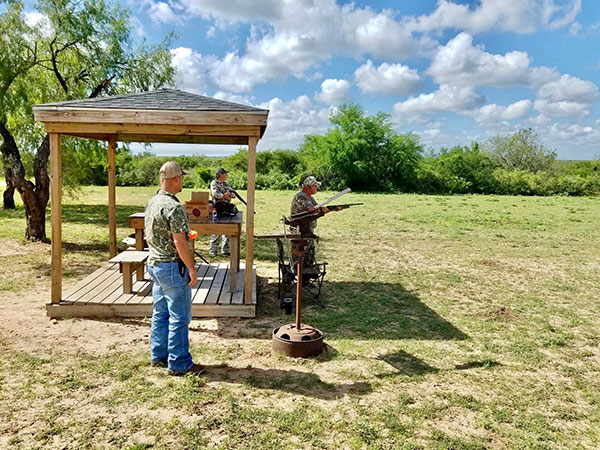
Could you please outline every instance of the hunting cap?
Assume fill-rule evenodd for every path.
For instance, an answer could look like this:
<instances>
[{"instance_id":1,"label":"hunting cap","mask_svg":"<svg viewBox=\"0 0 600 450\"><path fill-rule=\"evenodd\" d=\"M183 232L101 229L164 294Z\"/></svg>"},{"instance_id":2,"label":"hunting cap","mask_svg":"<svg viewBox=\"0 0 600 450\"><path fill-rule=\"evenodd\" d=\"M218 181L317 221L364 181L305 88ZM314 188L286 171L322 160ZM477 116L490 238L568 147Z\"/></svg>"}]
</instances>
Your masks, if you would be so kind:
<instances>
[{"instance_id":1,"label":"hunting cap","mask_svg":"<svg viewBox=\"0 0 600 450\"><path fill-rule=\"evenodd\" d=\"M223 168L219 168L216 173L216 175L217 177L221 175L222 174L226 174L229 172Z\"/></svg>"},{"instance_id":2,"label":"hunting cap","mask_svg":"<svg viewBox=\"0 0 600 450\"><path fill-rule=\"evenodd\" d=\"M304 180L303 185L303 187L310 186L316 186L318 187L322 184L313 176L309 176Z\"/></svg>"},{"instance_id":3,"label":"hunting cap","mask_svg":"<svg viewBox=\"0 0 600 450\"><path fill-rule=\"evenodd\" d=\"M190 172L183 171L178 163L174 161L166 161L162 166L159 171L160 179L168 179L183 175L188 175Z\"/></svg>"}]
</instances>

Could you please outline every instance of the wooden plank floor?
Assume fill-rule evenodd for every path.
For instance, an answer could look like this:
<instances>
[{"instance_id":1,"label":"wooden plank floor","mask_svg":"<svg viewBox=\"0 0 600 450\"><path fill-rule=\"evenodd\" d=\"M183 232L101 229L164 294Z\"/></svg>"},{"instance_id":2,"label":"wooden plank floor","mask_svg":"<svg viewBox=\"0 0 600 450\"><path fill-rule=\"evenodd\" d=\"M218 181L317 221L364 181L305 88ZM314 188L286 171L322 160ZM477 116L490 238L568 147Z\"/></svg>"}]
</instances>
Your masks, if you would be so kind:
<instances>
[{"instance_id":1,"label":"wooden plank floor","mask_svg":"<svg viewBox=\"0 0 600 450\"><path fill-rule=\"evenodd\" d=\"M152 315L152 283L146 269L143 281L137 281L134 273L133 294L123 293L123 280L118 264L106 263L63 294L63 300L58 304L47 304L47 315L51 317L148 317ZM253 266L253 292L250 304L244 304L245 264L240 263L240 270L237 274L237 292L229 292L230 269L228 263L220 263L206 264L198 264L198 281L192 289L192 317L254 317L256 308L256 268Z\"/></svg>"}]
</instances>

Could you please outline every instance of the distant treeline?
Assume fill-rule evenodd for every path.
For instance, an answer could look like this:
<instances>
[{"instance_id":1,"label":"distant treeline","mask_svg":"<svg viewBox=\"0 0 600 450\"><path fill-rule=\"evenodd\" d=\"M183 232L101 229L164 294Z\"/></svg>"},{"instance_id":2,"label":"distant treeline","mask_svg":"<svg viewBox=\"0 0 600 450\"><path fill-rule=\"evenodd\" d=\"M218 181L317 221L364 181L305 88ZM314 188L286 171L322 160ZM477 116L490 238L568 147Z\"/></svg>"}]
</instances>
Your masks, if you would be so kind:
<instances>
[{"instance_id":1,"label":"distant treeline","mask_svg":"<svg viewBox=\"0 0 600 450\"><path fill-rule=\"evenodd\" d=\"M394 180L367 177L364 182L358 183L341 179L333 172L328 173L323 166L311 166L301 152L289 150L262 151L257 153L256 189L298 189L303 179L310 174L315 174L324 184L323 189L340 190L347 186L355 190L385 192L408 192L432 194L461 194L554 195L571 195L576 196L600 194L600 163L596 161L567 161L553 160L542 170L519 168L508 169L490 154L479 149L477 144L467 147L456 146L450 149L444 149L437 155L420 156L400 185L394 186ZM132 155L124 153L117 160L117 184L124 186L150 186L159 184L158 170L165 161L174 159L192 173L185 178L185 188L207 189L218 168L223 167L230 171L227 181L236 189L247 189L247 149L239 149L235 155L225 158L215 158L199 156L158 157L151 154ZM93 172L85 184L107 184L106 170Z\"/></svg>"},{"instance_id":2,"label":"distant treeline","mask_svg":"<svg viewBox=\"0 0 600 450\"><path fill-rule=\"evenodd\" d=\"M437 154L424 148L417 135L412 133L400 134L394 131L385 114L367 115L359 105L343 105L330 119L332 127L327 134L306 136L298 151L282 149L258 152L256 156L256 189L298 189L305 176L314 175L323 183L323 189L338 190L349 187L356 191L389 192L406 192L436 194L573 195L600 195L600 174L598 161L561 161L556 159L556 153L543 147L533 129L522 129L512 134L496 137L480 143L441 149ZM228 181L235 189L247 189L247 149L241 148L234 155L223 158L200 156L157 157L149 153L133 155L126 147L117 150L117 184L123 186L145 186L158 185L158 170L166 160L173 159L192 173L185 178L185 187L207 189L218 168L223 167L230 171ZM84 184L102 185L107 183L106 151L95 147L92 151L83 149L65 155L63 169L73 185Z\"/></svg>"}]
</instances>

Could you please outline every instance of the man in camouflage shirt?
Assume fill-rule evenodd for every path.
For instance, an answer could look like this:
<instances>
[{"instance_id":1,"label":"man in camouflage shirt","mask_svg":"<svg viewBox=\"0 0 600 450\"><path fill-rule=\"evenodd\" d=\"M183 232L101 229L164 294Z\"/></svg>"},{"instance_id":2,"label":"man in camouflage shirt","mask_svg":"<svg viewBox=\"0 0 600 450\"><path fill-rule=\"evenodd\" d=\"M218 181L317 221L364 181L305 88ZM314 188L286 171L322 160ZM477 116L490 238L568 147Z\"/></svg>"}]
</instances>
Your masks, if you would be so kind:
<instances>
[{"instance_id":1,"label":"man in camouflage shirt","mask_svg":"<svg viewBox=\"0 0 600 450\"><path fill-rule=\"evenodd\" d=\"M182 190L184 172L176 162L168 161L160 169L161 188L147 204L145 212L145 232L149 250L148 271L153 281L153 313L151 322L150 349L152 366L168 367L168 375L182 375L186 373L200 374L206 370L203 366L193 363L189 349L188 326L191 319L191 287L197 282L197 273L193 256L189 242L189 224L185 210L175 195Z\"/></svg>"},{"instance_id":2,"label":"man in camouflage shirt","mask_svg":"<svg viewBox=\"0 0 600 450\"><path fill-rule=\"evenodd\" d=\"M302 191L298 192L294 197L291 204L291 215L306 211L312 212L318 204L312 196L316 193L321 183L316 180L314 176L309 176L304 181ZM317 221L315 220L310 223L310 230L313 232L317 225Z\"/></svg>"},{"instance_id":3,"label":"man in camouflage shirt","mask_svg":"<svg viewBox=\"0 0 600 450\"><path fill-rule=\"evenodd\" d=\"M317 181L314 176L309 176L304 180L302 190L295 195L291 204L291 214L295 214L306 211L312 212L318 204L312 196L316 193L321 183ZM314 241L310 240L305 248L304 264L308 266L316 263L315 254L315 248ZM317 221L315 220L310 223L310 229L312 233L317 225ZM293 263L297 265L297 260L294 254L292 255ZM295 248L294 243L292 243L292 247Z\"/></svg>"},{"instance_id":4,"label":"man in camouflage shirt","mask_svg":"<svg viewBox=\"0 0 600 450\"><path fill-rule=\"evenodd\" d=\"M223 202L230 202L235 196L232 191L231 187L226 181L228 172L224 168L220 168L216 173L216 178L211 182L210 187L211 195L214 203ZM216 256L219 245L219 237L221 240L221 252L225 255L230 256L230 239L228 235L212 235L210 239L209 254L212 256Z\"/></svg>"}]
</instances>

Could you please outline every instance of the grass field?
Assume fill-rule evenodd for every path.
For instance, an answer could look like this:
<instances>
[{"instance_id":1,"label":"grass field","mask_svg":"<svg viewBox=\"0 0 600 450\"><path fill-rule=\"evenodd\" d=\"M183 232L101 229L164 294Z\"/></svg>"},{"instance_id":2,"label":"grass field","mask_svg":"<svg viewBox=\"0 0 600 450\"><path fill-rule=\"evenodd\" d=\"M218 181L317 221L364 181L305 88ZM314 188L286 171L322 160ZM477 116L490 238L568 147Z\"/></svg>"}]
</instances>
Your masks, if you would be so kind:
<instances>
[{"instance_id":1,"label":"grass field","mask_svg":"<svg viewBox=\"0 0 600 450\"><path fill-rule=\"evenodd\" d=\"M17 299L31 309L30 327L17 337L9 316L0 324L0 448L86 448L409 449L600 448L600 245L600 204L596 198L390 195L348 194L343 202L362 202L366 205L327 215L318 222L318 255L329 263L324 292L325 309L308 302L303 318L324 332L329 351L314 359L296 360L270 354L270 334L274 327L292 321L280 312L276 296L277 267L273 242L256 240L259 306L255 320L194 320L191 325L192 355L209 369L204 377L169 378L164 370L148 366L148 321L104 321L67 319L49 326L42 307L45 300L27 295L31 290L49 291L49 245L23 243L23 210L0 211L0 298L1 315L10 313L3 297ZM106 188L87 187L78 199L64 199L65 283L72 284L108 258ZM287 212L293 192L257 192L256 233L280 231L279 218ZM119 238L129 234L127 216L142 209L155 188L117 188ZM48 328L74 347L35 338L37 326ZM91 350L81 343L88 339L96 344ZM325 199L330 193L317 193L317 199Z\"/></svg>"}]
</instances>

